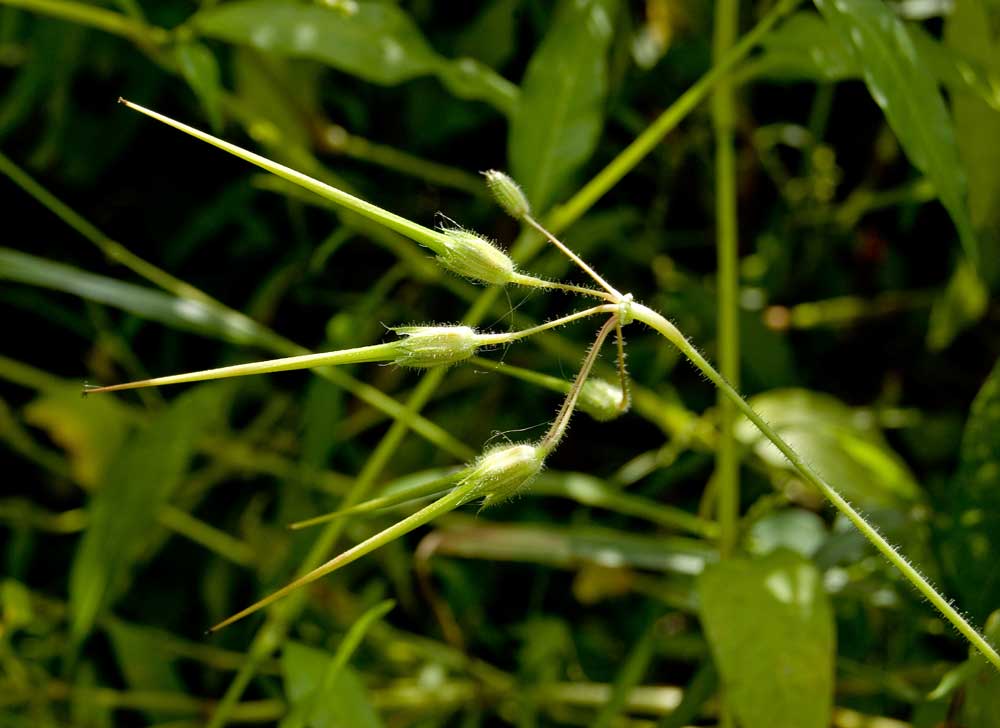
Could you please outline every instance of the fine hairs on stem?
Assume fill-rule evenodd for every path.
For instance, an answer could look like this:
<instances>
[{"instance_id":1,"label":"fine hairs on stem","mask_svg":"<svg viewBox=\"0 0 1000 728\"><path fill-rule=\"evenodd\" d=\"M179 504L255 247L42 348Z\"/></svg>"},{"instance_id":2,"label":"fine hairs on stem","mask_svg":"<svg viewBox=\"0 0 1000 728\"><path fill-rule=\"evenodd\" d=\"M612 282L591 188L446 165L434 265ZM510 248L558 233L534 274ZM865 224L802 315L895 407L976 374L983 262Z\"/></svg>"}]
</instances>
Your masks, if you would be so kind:
<instances>
[{"instance_id":1,"label":"fine hairs on stem","mask_svg":"<svg viewBox=\"0 0 1000 728\"><path fill-rule=\"evenodd\" d=\"M458 474L458 484L440 499L296 579L289 584L217 625L216 630L252 613L451 510L480 497L486 505L506 499L528 486L541 470L546 457L561 441L582 389L604 342L614 329L618 335L618 364L622 386L623 407L627 406L628 386L624 363L622 327L638 319L670 342L781 452L804 479L817 488L954 627L999 670L1000 655L924 577L832 486L824 481L748 404L673 324L657 312L619 292L531 215L530 207L514 181L501 172L487 172L487 182L501 206L565 254L602 289L604 293L568 284L553 284L516 271L510 259L487 240L467 231L434 231L269 160L134 104L128 106L241 158L400 233L437 253L438 263L455 273L488 285L528 285L603 298L607 303L513 334L479 334L469 327L410 327L399 342L317 356L385 357L391 352L380 347L393 346L391 361L419 368L446 367L474 354L478 346L506 343L594 314L611 313L587 354L563 404L546 436L538 444L522 443L488 450ZM282 369L281 360L261 363L265 369L234 371L230 368L200 373L204 379ZM90 391L104 391L194 380L188 374ZM574 205L561 207L562 221L556 218L555 230L564 227ZM745 51L755 30L729 52L734 56ZM316 360L302 356L293 368L316 365ZM795 5L791 0L779 3L783 13ZM605 178L599 174L593 189L603 187ZM590 192L573 205L589 203ZM398 348L409 358L400 358Z\"/></svg>"}]
</instances>

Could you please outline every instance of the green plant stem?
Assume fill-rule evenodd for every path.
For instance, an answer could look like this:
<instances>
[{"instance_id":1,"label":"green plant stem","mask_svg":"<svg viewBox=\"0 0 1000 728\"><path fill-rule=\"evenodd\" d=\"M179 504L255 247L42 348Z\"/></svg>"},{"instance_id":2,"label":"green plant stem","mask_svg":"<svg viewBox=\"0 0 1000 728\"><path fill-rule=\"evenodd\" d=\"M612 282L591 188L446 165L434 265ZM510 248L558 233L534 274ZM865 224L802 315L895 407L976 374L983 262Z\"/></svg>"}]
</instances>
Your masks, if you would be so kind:
<instances>
[{"instance_id":1,"label":"green plant stem","mask_svg":"<svg viewBox=\"0 0 1000 728\"><path fill-rule=\"evenodd\" d=\"M252 567L256 560L254 550L246 543L192 516L183 510L168 504L158 512L157 519L161 524L174 532L187 538L239 566Z\"/></svg>"},{"instance_id":2,"label":"green plant stem","mask_svg":"<svg viewBox=\"0 0 1000 728\"><path fill-rule=\"evenodd\" d=\"M788 14L799 4L800 0L780 0L777 4L727 53L704 75L657 118L650 126L568 201L557 208L548 219L548 229L557 234L577 220L629 172L714 89L717 84L744 58L781 18Z\"/></svg>"},{"instance_id":3,"label":"green plant stem","mask_svg":"<svg viewBox=\"0 0 1000 728\"><path fill-rule=\"evenodd\" d=\"M634 318L652 328L677 347L684 356L717 387L786 458L806 481L817 488L838 511L845 516L906 579L993 665L1000 669L1000 655L932 585L833 487L824 481L763 419L696 349L672 323L655 311L637 302L633 307Z\"/></svg>"},{"instance_id":4,"label":"green plant stem","mask_svg":"<svg viewBox=\"0 0 1000 728\"><path fill-rule=\"evenodd\" d=\"M211 628L211 633L221 629L269 605L295 591L349 564L394 540L456 508L466 502L470 496L480 484L476 481L471 481L454 489L446 495L413 514L405 518L299 577L250 606L238 612Z\"/></svg>"},{"instance_id":5,"label":"green plant stem","mask_svg":"<svg viewBox=\"0 0 1000 728\"><path fill-rule=\"evenodd\" d=\"M735 388L739 388L739 304L737 199L734 131L735 119L733 86L730 78L722 78L712 96L712 117L715 140L715 182L718 268L717 277L717 342L720 372ZM720 433L716 462L716 499L720 534L719 543L720 557L727 558L733 554L738 538L739 494L739 452L734 430L737 412L733 403L720 392L718 396L719 425ZM715 4L713 51L717 66L736 40L740 5L734 0L718 0Z\"/></svg>"},{"instance_id":6,"label":"green plant stem","mask_svg":"<svg viewBox=\"0 0 1000 728\"><path fill-rule=\"evenodd\" d=\"M88 4L69 2L62 0L0 0L0 4L33 12L84 26L93 28L140 43L150 43L156 45L164 44L170 39L171 33L164 29L149 25L125 15Z\"/></svg>"},{"instance_id":7,"label":"green plant stem","mask_svg":"<svg viewBox=\"0 0 1000 728\"><path fill-rule=\"evenodd\" d=\"M507 333L487 334L479 334L476 340L485 346L498 345L515 342L521 339L585 318L601 313L615 313L618 309L617 305L607 304L579 311L557 319L522 330Z\"/></svg>"},{"instance_id":8,"label":"green plant stem","mask_svg":"<svg viewBox=\"0 0 1000 728\"><path fill-rule=\"evenodd\" d=\"M589 374L606 339L619 323L618 315L614 314L600 329L595 340L583 361L579 371L565 400L550 428L539 444L539 448L546 456L554 450L562 440L576 406L580 392Z\"/></svg>"}]
</instances>

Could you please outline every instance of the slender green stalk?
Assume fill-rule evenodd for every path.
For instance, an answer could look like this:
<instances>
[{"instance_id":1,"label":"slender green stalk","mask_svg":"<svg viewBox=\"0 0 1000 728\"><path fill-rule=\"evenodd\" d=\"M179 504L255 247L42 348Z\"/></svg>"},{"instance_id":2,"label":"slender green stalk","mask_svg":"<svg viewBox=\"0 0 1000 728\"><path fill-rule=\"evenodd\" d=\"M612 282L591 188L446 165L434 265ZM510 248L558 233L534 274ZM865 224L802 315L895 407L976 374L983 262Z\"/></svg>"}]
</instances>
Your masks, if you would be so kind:
<instances>
[{"instance_id":1,"label":"slender green stalk","mask_svg":"<svg viewBox=\"0 0 1000 728\"><path fill-rule=\"evenodd\" d=\"M454 489L449 493L421 510L398 522L296 579L250 606L238 612L211 628L211 633L221 629L267 606L289 594L358 559L417 528L462 505L480 484L473 480Z\"/></svg>"},{"instance_id":2,"label":"slender green stalk","mask_svg":"<svg viewBox=\"0 0 1000 728\"><path fill-rule=\"evenodd\" d=\"M90 394L169 385L296 370L380 361L390 361L398 355L397 341L381 344L329 352L315 353L264 361L236 365L160 377L113 385L94 387L85 387L84 394Z\"/></svg>"},{"instance_id":3,"label":"slender green stalk","mask_svg":"<svg viewBox=\"0 0 1000 728\"><path fill-rule=\"evenodd\" d=\"M187 538L239 566L252 567L256 561L254 550L246 543L192 516L184 510L168 504L157 513L158 521L172 531Z\"/></svg>"},{"instance_id":4,"label":"slender green stalk","mask_svg":"<svg viewBox=\"0 0 1000 728\"><path fill-rule=\"evenodd\" d=\"M511 343L538 333L562 326L575 321L601 313L615 313L618 309L617 305L607 304L587 309L541 324L523 330L506 333L488 334L481 334L477 338L484 346L497 345Z\"/></svg>"},{"instance_id":5,"label":"slender green stalk","mask_svg":"<svg viewBox=\"0 0 1000 728\"><path fill-rule=\"evenodd\" d=\"M733 87L729 78L722 78L712 96L712 116L715 140L715 178L718 270L717 274L718 308L717 318L719 367L723 377L738 389L739 379L738 222L734 135L735 120ZM720 436L716 462L716 487L718 520L720 529L719 550L723 559L732 555L738 538L739 484L739 452L734 430L737 412L733 403L720 392L718 402ZM718 0L715 4L715 19L713 53L717 66L736 40L740 5L734 0Z\"/></svg>"},{"instance_id":6,"label":"slender green stalk","mask_svg":"<svg viewBox=\"0 0 1000 728\"><path fill-rule=\"evenodd\" d=\"M648 325L677 347L685 357L723 393L787 459L802 477L821 492L875 547L953 626L995 666L1000 670L1000 655L938 591L834 488L823 480L762 418L694 347L675 326L657 312L637 302L633 307L634 318Z\"/></svg>"},{"instance_id":7,"label":"slender green stalk","mask_svg":"<svg viewBox=\"0 0 1000 728\"><path fill-rule=\"evenodd\" d=\"M789 13L798 5L800 0L780 0L761 21L750 31L702 77L658 117L651 125L600 172L568 201L556 209L547 221L549 230L557 234L576 221L659 144L663 137L677 126L714 88L738 63L744 59L779 20Z\"/></svg>"},{"instance_id":8,"label":"slender green stalk","mask_svg":"<svg viewBox=\"0 0 1000 728\"><path fill-rule=\"evenodd\" d=\"M589 374L606 339L618 324L619 318L617 314L611 317L600 330L585 358L570 391L549 430L539 444L539 448L547 454L556 448L564 436L583 386Z\"/></svg>"}]
</instances>

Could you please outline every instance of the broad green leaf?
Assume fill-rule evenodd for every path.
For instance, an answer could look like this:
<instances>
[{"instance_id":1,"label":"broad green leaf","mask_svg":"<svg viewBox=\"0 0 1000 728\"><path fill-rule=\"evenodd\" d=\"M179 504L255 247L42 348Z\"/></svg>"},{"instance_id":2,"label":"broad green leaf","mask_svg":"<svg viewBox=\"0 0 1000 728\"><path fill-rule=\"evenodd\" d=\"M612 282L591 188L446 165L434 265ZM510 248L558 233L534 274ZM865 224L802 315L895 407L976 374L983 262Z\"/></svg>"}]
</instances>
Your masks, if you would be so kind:
<instances>
[{"instance_id":1,"label":"broad green leaf","mask_svg":"<svg viewBox=\"0 0 1000 728\"><path fill-rule=\"evenodd\" d=\"M833 82L863 77L862 66L857 62L848 38L831 31L830 25L819 14L804 11L792 15L761 41L762 52L752 64L753 75L781 81L805 80ZM919 57L938 81L952 92L966 94L979 99L992 109L1000 110L1000 76L961 45L947 45L934 38L918 24L908 23L903 25Z\"/></svg>"},{"instance_id":2,"label":"broad green leaf","mask_svg":"<svg viewBox=\"0 0 1000 728\"><path fill-rule=\"evenodd\" d=\"M461 97L485 101L507 114L516 102L517 88L474 59L446 59L435 51L406 12L395 4L378 2L358 2L338 9L288 0L243 0L215 6L197 13L189 23L203 36L249 46L284 56L314 60L376 84L393 85L424 75L437 75L452 92Z\"/></svg>"},{"instance_id":3,"label":"broad green leaf","mask_svg":"<svg viewBox=\"0 0 1000 728\"><path fill-rule=\"evenodd\" d=\"M800 80L837 81L859 77L860 73L848 46L838 34L831 33L828 25L822 17L812 12L798 12L787 19L765 36L761 43L761 53L754 62L759 74L771 79L795 81Z\"/></svg>"},{"instance_id":4,"label":"broad green leaf","mask_svg":"<svg viewBox=\"0 0 1000 728\"><path fill-rule=\"evenodd\" d=\"M997 556L1000 552L1000 359L974 400L963 436L958 469L947 492L949 523L939 534L940 552L943 565L957 594L959 603L975 620L981 620L1000 604L1000 570L997 566Z\"/></svg>"},{"instance_id":5,"label":"broad green leaf","mask_svg":"<svg viewBox=\"0 0 1000 728\"><path fill-rule=\"evenodd\" d=\"M177 297L149 288L86 272L77 268L6 248L0 248L0 279L18 282L73 294L85 299L119 308L141 317L161 322L172 327L215 337L237 344L262 344L269 339L270 335L247 319L239 318L199 301Z\"/></svg>"},{"instance_id":6,"label":"broad green leaf","mask_svg":"<svg viewBox=\"0 0 1000 728\"><path fill-rule=\"evenodd\" d=\"M508 143L508 156L512 175L523 187L537 214L545 211L594 151L603 125L605 96L607 92L607 51L613 35L613 20L618 8L617 0L564 0L559 6L548 32L531 58L523 80L521 97L512 119Z\"/></svg>"},{"instance_id":7,"label":"broad green leaf","mask_svg":"<svg viewBox=\"0 0 1000 728\"><path fill-rule=\"evenodd\" d=\"M77 643L86 636L99 616L127 586L131 571L139 559L150 532L155 531L157 512L181 482L193 455L196 441L222 417L229 388L223 385L202 385L183 394L150 425L127 440L108 467L103 484L92 498L89 508L89 523L78 547L70 573L69 599L71 615L71 632Z\"/></svg>"},{"instance_id":8,"label":"broad green leaf","mask_svg":"<svg viewBox=\"0 0 1000 728\"><path fill-rule=\"evenodd\" d=\"M933 74L919 53L915 43L903 23L882 0L814 0L834 32L849 45L852 55L873 98L881 108L911 162L927 176L954 222L967 255L975 264L979 259L979 250L966 205L966 181L951 121Z\"/></svg>"},{"instance_id":9,"label":"broad green leaf","mask_svg":"<svg viewBox=\"0 0 1000 728\"><path fill-rule=\"evenodd\" d=\"M834 682L835 636L832 611L819 572L811 562L792 552L781 550L759 560L734 559L713 564L699 578L700 617L729 702L743 728L824 728L830 724Z\"/></svg>"},{"instance_id":10,"label":"broad green leaf","mask_svg":"<svg viewBox=\"0 0 1000 728\"><path fill-rule=\"evenodd\" d=\"M897 507L920 497L920 491L904 461L887 444L870 414L855 411L831 396L802 389L784 389L767 392L750 399L750 403L773 428L827 480L835 484L848 499L867 508L888 508ZM779 451L746 419L737 424L737 437L752 448L756 454L771 465L791 472L793 468Z\"/></svg>"},{"instance_id":11,"label":"broad green leaf","mask_svg":"<svg viewBox=\"0 0 1000 728\"><path fill-rule=\"evenodd\" d=\"M983 248L982 265L977 272L988 282L995 283L1000 273L1000 160L1000 146L995 142L1000 136L1000 113L983 99L972 94L952 94L951 101L960 153L969 177L969 206L972 223L980 237L980 244ZM982 0L964 0L957 3L945 26L945 39L949 47L959 50L984 67L991 76L990 86L996 94L1000 92L1000 46L1000 7Z\"/></svg>"},{"instance_id":12,"label":"broad green leaf","mask_svg":"<svg viewBox=\"0 0 1000 728\"><path fill-rule=\"evenodd\" d=\"M464 28L457 40L456 48L460 53L474 58L491 67L500 68L515 51L518 30L519 10L523 0L491 0L471 23Z\"/></svg>"},{"instance_id":13,"label":"broad green leaf","mask_svg":"<svg viewBox=\"0 0 1000 728\"><path fill-rule=\"evenodd\" d=\"M130 688L139 691L155 691L183 693L184 686L174 668L171 660L165 659L157 648L163 638L163 634L159 631L114 620L107 625L106 629L119 666ZM163 722L174 716L169 713L150 710L143 713L150 722Z\"/></svg>"},{"instance_id":14,"label":"broad green leaf","mask_svg":"<svg viewBox=\"0 0 1000 728\"><path fill-rule=\"evenodd\" d=\"M797 508L790 508L773 513L754 523L750 530L751 549L757 554L767 554L780 548L786 548L808 558L812 556L826 540L827 534L826 526L822 519L813 512Z\"/></svg>"},{"instance_id":15,"label":"broad green leaf","mask_svg":"<svg viewBox=\"0 0 1000 728\"><path fill-rule=\"evenodd\" d=\"M974 648L970 653L970 662L974 670L967 683L963 711L965 728L1000 728L1000 674L995 667L987 663ZM986 623L985 634L994 646L1000 643L1000 609L992 613Z\"/></svg>"},{"instance_id":16,"label":"broad green leaf","mask_svg":"<svg viewBox=\"0 0 1000 728\"><path fill-rule=\"evenodd\" d=\"M281 670L284 681L286 695L293 709L305 700L313 709L304 724L310 728L379 728L382 724L377 714L371 705L362 682L354 671L347 667L342 668L317 705L312 706L312 700L323 679L324 675L334 658L330 653L295 642L288 642L283 649L281 660ZM288 726L288 722L282 722L282 728Z\"/></svg>"},{"instance_id":17,"label":"broad green leaf","mask_svg":"<svg viewBox=\"0 0 1000 728\"><path fill-rule=\"evenodd\" d=\"M192 41L179 43L173 51L179 70L201 103L213 130L218 134L222 127L222 89L218 64L215 57L205 45Z\"/></svg>"}]
</instances>

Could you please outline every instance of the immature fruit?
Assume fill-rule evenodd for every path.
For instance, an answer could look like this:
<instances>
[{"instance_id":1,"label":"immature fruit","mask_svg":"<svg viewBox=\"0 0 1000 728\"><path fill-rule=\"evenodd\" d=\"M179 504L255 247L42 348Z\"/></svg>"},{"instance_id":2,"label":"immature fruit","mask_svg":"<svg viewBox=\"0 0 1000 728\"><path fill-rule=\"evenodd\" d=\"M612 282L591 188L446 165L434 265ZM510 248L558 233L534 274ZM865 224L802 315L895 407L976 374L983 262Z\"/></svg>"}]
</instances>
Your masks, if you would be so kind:
<instances>
[{"instance_id":1,"label":"immature fruit","mask_svg":"<svg viewBox=\"0 0 1000 728\"><path fill-rule=\"evenodd\" d=\"M497 170L490 170L484 173L489 190L500 207L512 217L519 220L531 213L530 205L519 185L510 177L504 173Z\"/></svg>"},{"instance_id":2,"label":"immature fruit","mask_svg":"<svg viewBox=\"0 0 1000 728\"><path fill-rule=\"evenodd\" d=\"M625 396L620 386L599 378L588 378L582 387L578 402L579 408L598 421L610 421L622 415L627 409L622 403Z\"/></svg>"},{"instance_id":3,"label":"immature fruit","mask_svg":"<svg viewBox=\"0 0 1000 728\"><path fill-rule=\"evenodd\" d=\"M477 333L473 328L466 326L413 326L394 328L395 332L403 337L397 343L398 357L393 361L397 365L414 368L426 368L451 365L462 361L474 355L479 346Z\"/></svg>"},{"instance_id":4,"label":"immature fruit","mask_svg":"<svg viewBox=\"0 0 1000 728\"><path fill-rule=\"evenodd\" d=\"M514 263L507 255L486 239L472 232L460 229L446 229L442 231L445 250L437 256L439 261L448 270L475 281L498 285L505 285L511 282L514 276Z\"/></svg>"},{"instance_id":5,"label":"immature fruit","mask_svg":"<svg viewBox=\"0 0 1000 728\"><path fill-rule=\"evenodd\" d=\"M475 483L476 487L469 493L469 501L482 496L484 507L500 503L515 495L529 485L541 471L544 463L544 453L537 445L523 443L507 446L501 446L487 451L472 465L470 470L463 480L464 484Z\"/></svg>"}]
</instances>

